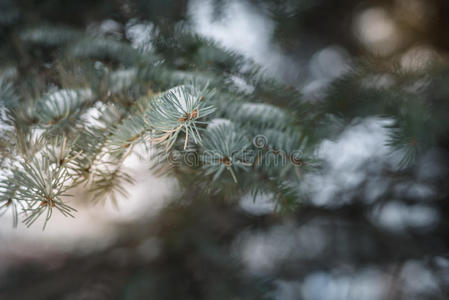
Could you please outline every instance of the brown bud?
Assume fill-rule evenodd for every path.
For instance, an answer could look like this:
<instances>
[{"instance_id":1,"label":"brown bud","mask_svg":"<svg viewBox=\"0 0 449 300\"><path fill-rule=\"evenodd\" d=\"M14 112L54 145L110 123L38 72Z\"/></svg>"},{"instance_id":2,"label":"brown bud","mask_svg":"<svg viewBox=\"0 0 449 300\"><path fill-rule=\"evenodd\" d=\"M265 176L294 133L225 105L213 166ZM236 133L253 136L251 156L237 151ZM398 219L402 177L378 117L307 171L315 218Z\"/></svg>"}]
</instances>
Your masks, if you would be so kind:
<instances>
[{"instance_id":1,"label":"brown bud","mask_svg":"<svg viewBox=\"0 0 449 300\"><path fill-rule=\"evenodd\" d=\"M231 165L231 161L230 161L229 157L225 156L224 157L223 159L219 159L218 161L219 163L223 163L227 166L230 166Z\"/></svg>"},{"instance_id":2,"label":"brown bud","mask_svg":"<svg viewBox=\"0 0 449 300\"><path fill-rule=\"evenodd\" d=\"M197 108L196 110L195 108L192 113L192 117L193 119L197 118L198 112Z\"/></svg>"},{"instance_id":3,"label":"brown bud","mask_svg":"<svg viewBox=\"0 0 449 300\"><path fill-rule=\"evenodd\" d=\"M182 118L178 118L178 121L183 122L184 122L190 119L191 115L190 117L190 113L186 113L184 117Z\"/></svg>"}]
</instances>

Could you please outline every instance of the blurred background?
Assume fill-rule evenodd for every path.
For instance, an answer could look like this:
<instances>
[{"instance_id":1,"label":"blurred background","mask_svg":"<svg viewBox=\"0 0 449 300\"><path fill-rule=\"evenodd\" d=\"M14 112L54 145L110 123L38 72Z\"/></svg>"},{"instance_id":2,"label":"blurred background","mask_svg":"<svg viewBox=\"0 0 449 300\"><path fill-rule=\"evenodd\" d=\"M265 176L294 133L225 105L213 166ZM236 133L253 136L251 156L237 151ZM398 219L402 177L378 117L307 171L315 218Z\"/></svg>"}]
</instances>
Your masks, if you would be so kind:
<instances>
[{"instance_id":1,"label":"blurred background","mask_svg":"<svg viewBox=\"0 0 449 300\"><path fill-rule=\"evenodd\" d=\"M393 179L384 174L397 158L388 155L386 126L392 121L363 111L363 104L352 112L358 118L333 139L323 139L316 153L324 163L323 172L306 175L301 187L310 196L296 211L280 215L268 197L261 196L254 203L251 197L244 197L232 205L220 199L197 199L195 192L182 193L175 179L149 175L150 163L144 164L133 155L126 162L126 167L137 183L128 187L131 197L119 200L118 209L109 203L94 206L76 202L76 219L54 216L43 232L40 223L26 229L21 223L15 230L11 225L11 216L0 217L0 299L280 299L332 300L337 299L449 299L449 275L448 144L426 151L409 172ZM35 24L60 24L130 42L134 47L153 46L149 41L154 30L169 32L180 27L214 40L220 45L253 60L266 69L269 74L301 91L306 101L318 102L329 95L336 80L350 71L353 64L368 60L371 68L380 70L392 65L400 72L430 73L429 67L448 63L449 37L449 2L445 0L212 0L156 1L132 0L96 1L44 0L38 1L0 0L0 41L4 45L16 42L16 29ZM364 80L364 84L376 87L390 87L396 82L388 72ZM15 73L14 68L0 62L2 74ZM21 56L2 46L0 56ZM408 89L418 91L426 81L420 81Z\"/></svg>"}]
</instances>

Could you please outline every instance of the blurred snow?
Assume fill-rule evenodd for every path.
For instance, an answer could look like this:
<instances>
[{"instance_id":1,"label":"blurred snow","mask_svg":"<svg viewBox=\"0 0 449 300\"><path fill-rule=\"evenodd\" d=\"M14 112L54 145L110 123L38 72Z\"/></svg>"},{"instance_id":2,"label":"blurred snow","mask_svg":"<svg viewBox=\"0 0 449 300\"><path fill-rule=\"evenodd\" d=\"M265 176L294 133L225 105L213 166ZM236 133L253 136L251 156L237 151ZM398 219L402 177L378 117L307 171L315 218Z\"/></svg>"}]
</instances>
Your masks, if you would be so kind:
<instances>
[{"instance_id":1,"label":"blurred snow","mask_svg":"<svg viewBox=\"0 0 449 300\"><path fill-rule=\"evenodd\" d=\"M338 206L346 202L351 200L352 193L364 180L373 180L367 191L370 195L369 199L373 197L372 190L386 189L386 185L374 174L379 174L384 167L394 165L394 161L389 154L390 152L387 146L385 145L388 137L385 125L391 124L391 120L376 118L369 118L347 128L336 141L324 140L319 147L317 154L319 158L323 160L325 171L324 173L313 173L305 176L302 187L310 193L312 201L315 205L321 205ZM339 202L336 198L337 195L341 197Z\"/></svg>"},{"instance_id":2,"label":"blurred snow","mask_svg":"<svg viewBox=\"0 0 449 300\"><path fill-rule=\"evenodd\" d=\"M236 252L249 272L260 275L269 273L275 268L281 266L287 261L297 259L312 259L321 256L330 243L329 236L326 232L326 225L322 220L314 219L300 226L293 222L287 221L283 224L274 226L265 231L254 231L248 230L239 235L234 242L233 248Z\"/></svg>"},{"instance_id":3,"label":"blurred snow","mask_svg":"<svg viewBox=\"0 0 449 300\"><path fill-rule=\"evenodd\" d=\"M350 56L344 48L334 45L319 50L312 56L308 65L310 73L310 81L304 86L303 93L306 100L313 100L318 99L325 95L325 89L333 80L342 75L349 70Z\"/></svg>"},{"instance_id":4,"label":"blurred snow","mask_svg":"<svg viewBox=\"0 0 449 300\"><path fill-rule=\"evenodd\" d=\"M355 273L353 276L347 275L335 275L323 272L312 273L311 275L307 276L303 283L302 296L307 300L320 300L324 299L329 300L356 300L360 299L369 300L378 300L385 299L385 294L387 282L386 276L376 269L366 269Z\"/></svg>"},{"instance_id":5,"label":"blurred snow","mask_svg":"<svg viewBox=\"0 0 449 300\"><path fill-rule=\"evenodd\" d=\"M408 206L398 201L394 201L388 203L385 205L374 210L374 222L376 222L382 227L391 231L398 232L404 231L408 228L423 229L427 228L435 224L439 219L439 212L431 206L418 204Z\"/></svg>"},{"instance_id":6,"label":"blurred snow","mask_svg":"<svg viewBox=\"0 0 449 300\"><path fill-rule=\"evenodd\" d=\"M309 68L311 69L311 73L316 79L321 78L330 80L340 76L344 74L348 70L349 55L346 50L338 46L330 46L316 52L312 57L309 64Z\"/></svg>"},{"instance_id":7,"label":"blurred snow","mask_svg":"<svg viewBox=\"0 0 449 300\"><path fill-rule=\"evenodd\" d=\"M260 196L256 197L256 200L251 194L247 194L240 200L239 205L244 211L250 214L255 215L261 215L271 213L275 211L275 203L269 195L264 194Z\"/></svg>"},{"instance_id":8,"label":"blurred snow","mask_svg":"<svg viewBox=\"0 0 449 300\"><path fill-rule=\"evenodd\" d=\"M229 0L223 8L222 15L217 19L214 13L214 6L211 0L193 0L189 2L188 12L195 31L204 36L215 40L225 48L234 50L247 57L251 58L257 63L264 67L274 76L279 76L279 74L297 74L297 63L285 55L277 44L273 43L272 37L274 32L275 26L274 22L267 16L253 7L249 7L244 1Z\"/></svg>"},{"instance_id":9,"label":"blurred snow","mask_svg":"<svg viewBox=\"0 0 449 300\"><path fill-rule=\"evenodd\" d=\"M425 299L429 296L434 294L439 289L438 282L431 270L429 270L422 262L411 260L406 263L402 269L400 276L404 283L405 289L405 295L409 299Z\"/></svg>"},{"instance_id":10,"label":"blurred snow","mask_svg":"<svg viewBox=\"0 0 449 300\"><path fill-rule=\"evenodd\" d=\"M94 22L88 25L87 30L87 32L97 35L107 35L114 38L119 39L121 38L122 25L118 22L114 20L110 19L106 19L101 22Z\"/></svg>"},{"instance_id":11,"label":"blurred snow","mask_svg":"<svg viewBox=\"0 0 449 300\"><path fill-rule=\"evenodd\" d=\"M146 22L148 23L139 23L135 20L131 20L126 26L126 30L125 32L126 36L131 42L132 46L138 49L142 50L146 52L151 51L152 47L152 43L153 33L158 32L153 23Z\"/></svg>"}]
</instances>

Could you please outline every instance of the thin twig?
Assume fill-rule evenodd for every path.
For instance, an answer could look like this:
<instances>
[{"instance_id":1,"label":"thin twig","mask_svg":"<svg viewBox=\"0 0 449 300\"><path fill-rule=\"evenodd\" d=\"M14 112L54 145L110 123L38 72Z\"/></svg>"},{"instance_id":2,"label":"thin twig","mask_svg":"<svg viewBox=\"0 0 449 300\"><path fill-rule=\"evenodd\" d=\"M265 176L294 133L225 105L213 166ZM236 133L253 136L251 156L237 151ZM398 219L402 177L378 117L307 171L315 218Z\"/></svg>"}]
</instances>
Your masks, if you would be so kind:
<instances>
[{"instance_id":1,"label":"thin twig","mask_svg":"<svg viewBox=\"0 0 449 300\"><path fill-rule=\"evenodd\" d=\"M188 135L189 130L188 132L188 128L185 124L186 134L186 136L184 146L184 150L186 150L188 141L189 133Z\"/></svg>"}]
</instances>

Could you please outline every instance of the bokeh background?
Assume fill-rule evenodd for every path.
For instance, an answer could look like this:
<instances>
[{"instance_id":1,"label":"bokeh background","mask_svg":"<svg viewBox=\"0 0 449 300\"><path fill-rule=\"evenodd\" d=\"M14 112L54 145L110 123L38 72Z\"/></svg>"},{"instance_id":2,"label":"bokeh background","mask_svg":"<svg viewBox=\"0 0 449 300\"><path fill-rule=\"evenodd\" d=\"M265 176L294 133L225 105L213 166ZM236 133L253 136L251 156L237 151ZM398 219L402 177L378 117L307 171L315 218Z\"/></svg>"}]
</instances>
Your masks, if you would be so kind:
<instances>
[{"instance_id":1,"label":"bokeh background","mask_svg":"<svg viewBox=\"0 0 449 300\"><path fill-rule=\"evenodd\" d=\"M78 210L75 220L55 215L43 232L40 223L26 229L22 224L13 229L9 214L0 218L0 299L277 299L282 300L299 299L316 300L339 299L449 299L448 165L447 150L440 148L432 149L422 156L408 178L399 178L394 182L384 176L385 168L395 163L386 146L388 134L385 128L391 120L373 115L357 120L335 139L322 141L316 153L324 163L325 172L306 176L302 184L310 196L305 206L290 214L278 214L269 197L259 197L255 203L248 196L231 205L217 199L197 199L196 194L182 193L175 179L155 176L148 172L151 162L144 163L133 155L126 162L126 167L137 183L128 187L131 197L120 199L118 210L110 203L90 205L78 200L73 203ZM429 65L447 63L449 46L449 2L445 0L259 0L112 1L62 0L24 1L0 0L0 43L13 43L15 28L44 23L68 25L129 42L136 47L151 46L151 35L154 30L167 31L182 27L214 40L225 48L238 52L264 67L270 75L300 90L307 101L320 101L335 80L350 70L352 64L365 60L379 66L395 62L399 70L426 73ZM374 86L389 86L393 79L388 74L368 80ZM0 63L0 71L4 76L15 71L13 67ZM6 47L0 47L4 55L10 55Z\"/></svg>"}]
</instances>

